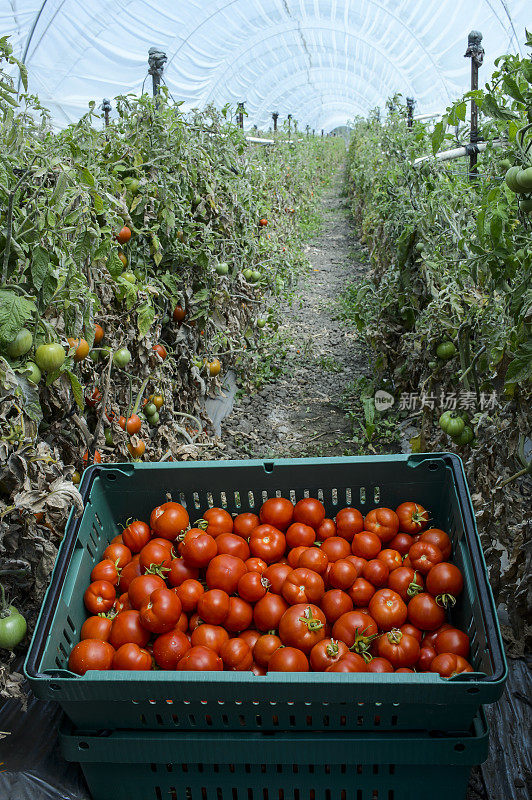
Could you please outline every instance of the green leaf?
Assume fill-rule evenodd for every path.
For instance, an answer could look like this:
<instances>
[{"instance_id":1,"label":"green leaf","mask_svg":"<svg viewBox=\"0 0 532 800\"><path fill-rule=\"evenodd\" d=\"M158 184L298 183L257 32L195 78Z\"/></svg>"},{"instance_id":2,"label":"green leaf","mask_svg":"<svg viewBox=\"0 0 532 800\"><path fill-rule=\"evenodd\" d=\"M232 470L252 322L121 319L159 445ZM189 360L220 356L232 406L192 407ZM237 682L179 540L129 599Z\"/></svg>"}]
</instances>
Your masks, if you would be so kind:
<instances>
[{"instance_id":1,"label":"green leaf","mask_svg":"<svg viewBox=\"0 0 532 800\"><path fill-rule=\"evenodd\" d=\"M82 411L84 407L84 403L83 390L81 385L77 377L74 373L69 370L66 370L68 377L69 377L72 389L72 393L77 406Z\"/></svg>"},{"instance_id":2,"label":"green leaf","mask_svg":"<svg viewBox=\"0 0 532 800\"><path fill-rule=\"evenodd\" d=\"M18 101L8 93L0 89L0 98L1 98L12 106L15 107L18 105Z\"/></svg>"},{"instance_id":3,"label":"green leaf","mask_svg":"<svg viewBox=\"0 0 532 800\"><path fill-rule=\"evenodd\" d=\"M137 322L140 338L146 335L152 324L155 318L155 311L151 303L145 301L139 308L137 314Z\"/></svg>"},{"instance_id":4,"label":"green leaf","mask_svg":"<svg viewBox=\"0 0 532 800\"><path fill-rule=\"evenodd\" d=\"M50 199L50 205L57 206L61 200L67 187L68 183L68 176L65 171L61 171L58 175L56 180L56 184Z\"/></svg>"},{"instance_id":5,"label":"green leaf","mask_svg":"<svg viewBox=\"0 0 532 800\"><path fill-rule=\"evenodd\" d=\"M30 300L12 292L0 289L0 343L6 344L12 341L18 332L33 315L36 311L36 307L34 302Z\"/></svg>"},{"instance_id":6,"label":"green leaf","mask_svg":"<svg viewBox=\"0 0 532 800\"><path fill-rule=\"evenodd\" d=\"M26 92L28 91L28 74L26 66L23 62L17 60L17 66L18 66L22 83Z\"/></svg>"},{"instance_id":7,"label":"green leaf","mask_svg":"<svg viewBox=\"0 0 532 800\"><path fill-rule=\"evenodd\" d=\"M521 103L526 104L526 101L521 92L515 80L509 75L505 75L503 79L503 85L507 93L514 99Z\"/></svg>"},{"instance_id":8,"label":"green leaf","mask_svg":"<svg viewBox=\"0 0 532 800\"><path fill-rule=\"evenodd\" d=\"M116 250L111 250L108 256L106 265L109 272L114 279L118 278L124 270L124 266Z\"/></svg>"},{"instance_id":9,"label":"green leaf","mask_svg":"<svg viewBox=\"0 0 532 800\"><path fill-rule=\"evenodd\" d=\"M76 264L81 268L85 263L90 255L92 244L92 234L87 230L85 230L78 239L74 248L73 255Z\"/></svg>"},{"instance_id":10,"label":"green leaf","mask_svg":"<svg viewBox=\"0 0 532 800\"><path fill-rule=\"evenodd\" d=\"M498 105L492 95L486 95L483 102L482 111L488 115L496 119L504 120L517 119L518 115L506 108Z\"/></svg>"},{"instance_id":11,"label":"green leaf","mask_svg":"<svg viewBox=\"0 0 532 800\"><path fill-rule=\"evenodd\" d=\"M501 237L502 232L503 228L503 217L501 213L496 209L491 218L490 223L490 234L493 244L496 245L498 244Z\"/></svg>"},{"instance_id":12,"label":"green leaf","mask_svg":"<svg viewBox=\"0 0 532 800\"><path fill-rule=\"evenodd\" d=\"M445 129L442 121L436 123L431 139L432 141L432 150L434 155L438 152L443 141L445 134Z\"/></svg>"},{"instance_id":13,"label":"green leaf","mask_svg":"<svg viewBox=\"0 0 532 800\"><path fill-rule=\"evenodd\" d=\"M102 197L96 192L92 192L93 203L95 212L98 214L102 214L104 210L104 205Z\"/></svg>"},{"instance_id":14,"label":"green leaf","mask_svg":"<svg viewBox=\"0 0 532 800\"><path fill-rule=\"evenodd\" d=\"M24 400L23 408L26 415L32 420L38 423L42 420L43 415L39 400L39 390L37 386L29 380L23 373L15 372L16 379L18 384L19 390Z\"/></svg>"},{"instance_id":15,"label":"green leaf","mask_svg":"<svg viewBox=\"0 0 532 800\"><path fill-rule=\"evenodd\" d=\"M45 278L49 271L50 265L50 256L48 251L38 244L32 251L31 256L31 272L33 284L36 290L41 290Z\"/></svg>"},{"instance_id":16,"label":"green leaf","mask_svg":"<svg viewBox=\"0 0 532 800\"><path fill-rule=\"evenodd\" d=\"M81 178L84 183L93 189L95 186L95 180L91 172L84 166L81 170Z\"/></svg>"}]
</instances>

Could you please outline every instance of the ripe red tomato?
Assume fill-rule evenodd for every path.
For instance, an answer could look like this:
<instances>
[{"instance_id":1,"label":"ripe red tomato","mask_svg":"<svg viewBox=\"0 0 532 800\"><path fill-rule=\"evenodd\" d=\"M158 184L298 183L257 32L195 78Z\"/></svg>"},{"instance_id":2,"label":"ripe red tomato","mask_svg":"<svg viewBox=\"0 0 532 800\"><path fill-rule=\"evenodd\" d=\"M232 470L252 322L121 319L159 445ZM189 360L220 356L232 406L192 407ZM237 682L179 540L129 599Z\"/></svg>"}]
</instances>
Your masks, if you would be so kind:
<instances>
[{"instance_id":1,"label":"ripe red tomato","mask_svg":"<svg viewBox=\"0 0 532 800\"><path fill-rule=\"evenodd\" d=\"M153 643L153 656L156 663L161 669L168 670L175 670L179 661L191 647L188 637L180 630L175 629L157 637Z\"/></svg>"},{"instance_id":2,"label":"ripe red tomato","mask_svg":"<svg viewBox=\"0 0 532 800\"><path fill-rule=\"evenodd\" d=\"M223 671L223 662L216 652L207 647L199 646L192 646L180 660L177 665L177 671Z\"/></svg>"},{"instance_id":3,"label":"ripe red tomato","mask_svg":"<svg viewBox=\"0 0 532 800\"><path fill-rule=\"evenodd\" d=\"M129 597L127 592L124 592L118 597L116 599L111 613L119 613L126 610L131 610L131 605L129 601Z\"/></svg>"},{"instance_id":4,"label":"ripe red tomato","mask_svg":"<svg viewBox=\"0 0 532 800\"><path fill-rule=\"evenodd\" d=\"M155 508L152 513L150 519L150 524L155 533L162 538L173 541L189 527L189 516L186 510L181 504L171 501L169 501Z\"/></svg>"},{"instance_id":5,"label":"ripe red tomato","mask_svg":"<svg viewBox=\"0 0 532 800\"><path fill-rule=\"evenodd\" d=\"M180 546L180 554L187 565L196 568L206 567L218 553L218 545L216 540L210 535L200 529L192 528L186 534Z\"/></svg>"},{"instance_id":6,"label":"ripe red tomato","mask_svg":"<svg viewBox=\"0 0 532 800\"><path fill-rule=\"evenodd\" d=\"M402 633L399 629L394 629L379 637L376 642L376 651L379 656L387 659L395 669L414 666L419 659L420 649L419 641L415 637Z\"/></svg>"},{"instance_id":7,"label":"ripe red tomato","mask_svg":"<svg viewBox=\"0 0 532 800\"><path fill-rule=\"evenodd\" d=\"M453 653L441 653L432 660L429 671L437 673L442 677L447 678L465 672L473 672L473 668L466 659Z\"/></svg>"},{"instance_id":8,"label":"ripe red tomato","mask_svg":"<svg viewBox=\"0 0 532 800\"><path fill-rule=\"evenodd\" d=\"M267 667L270 659L272 655L278 648L282 646L282 642L278 635L271 634L264 634L258 638L253 648L253 655L255 662L261 666Z\"/></svg>"},{"instance_id":9,"label":"ripe red tomato","mask_svg":"<svg viewBox=\"0 0 532 800\"><path fill-rule=\"evenodd\" d=\"M123 544L127 546L132 553L139 553L148 542L150 540L151 534L149 526L143 522L138 520L132 522L123 530L122 535Z\"/></svg>"},{"instance_id":10,"label":"ripe red tomato","mask_svg":"<svg viewBox=\"0 0 532 800\"><path fill-rule=\"evenodd\" d=\"M86 590L84 594L84 605L91 614L96 614L109 611L113 606L116 596L116 590L112 583L104 580L98 580L91 583Z\"/></svg>"},{"instance_id":11,"label":"ripe red tomato","mask_svg":"<svg viewBox=\"0 0 532 800\"><path fill-rule=\"evenodd\" d=\"M333 562L347 558L347 556L351 554L350 546L346 539L336 536L327 538L321 545L321 551L327 555L329 562Z\"/></svg>"},{"instance_id":12,"label":"ripe red tomato","mask_svg":"<svg viewBox=\"0 0 532 800\"><path fill-rule=\"evenodd\" d=\"M245 562L250 556L250 549L246 541L241 537L232 533L224 533L219 535L216 537L215 544L217 545L219 554L226 554L236 556Z\"/></svg>"},{"instance_id":13,"label":"ripe red tomato","mask_svg":"<svg viewBox=\"0 0 532 800\"><path fill-rule=\"evenodd\" d=\"M428 632L424 632L423 641L423 646L429 645L434 648L436 639L440 633L453 627L448 623L443 623L440 627L432 631Z\"/></svg>"},{"instance_id":14,"label":"ripe red tomato","mask_svg":"<svg viewBox=\"0 0 532 800\"><path fill-rule=\"evenodd\" d=\"M191 635L191 646L202 646L210 648L219 654L223 646L229 639L229 635L224 627L204 623L195 628Z\"/></svg>"},{"instance_id":15,"label":"ripe red tomato","mask_svg":"<svg viewBox=\"0 0 532 800\"><path fill-rule=\"evenodd\" d=\"M153 566L163 567L165 571L170 569L172 560L171 550L167 547L162 545L155 539L148 542L142 549L139 554L139 563L142 571L149 569Z\"/></svg>"},{"instance_id":16,"label":"ripe red tomato","mask_svg":"<svg viewBox=\"0 0 532 800\"><path fill-rule=\"evenodd\" d=\"M366 672L368 671L366 663L360 655L348 652L334 664L326 668L325 672L342 673L355 673Z\"/></svg>"},{"instance_id":17,"label":"ripe red tomato","mask_svg":"<svg viewBox=\"0 0 532 800\"><path fill-rule=\"evenodd\" d=\"M426 587L428 592L432 595L436 596L439 603L446 607L454 605L456 601L456 597L460 595L463 589L463 577L461 571L453 564L446 562L435 564L429 572L426 578Z\"/></svg>"},{"instance_id":18,"label":"ripe red tomato","mask_svg":"<svg viewBox=\"0 0 532 800\"><path fill-rule=\"evenodd\" d=\"M321 576L317 573L311 570L304 568L297 568L289 573L284 582L282 588L281 593L284 599L291 605L302 603L315 603L319 602L325 591L324 582Z\"/></svg>"},{"instance_id":19,"label":"ripe red tomato","mask_svg":"<svg viewBox=\"0 0 532 800\"><path fill-rule=\"evenodd\" d=\"M327 555L321 548L315 547L310 547L305 549L301 554L298 561L298 567L301 567L309 569L321 575L323 575L327 569L329 562Z\"/></svg>"},{"instance_id":20,"label":"ripe red tomato","mask_svg":"<svg viewBox=\"0 0 532 800\"><path fill-rule=\"evenodd\" d=\"M254 607L253 616L254 623L258 630L263 631L273 630L277 629L281 618L288 608L288 605L282 596L268 592L266 596L257 602Z\"/></svg>"},{"instance_id":21,"label":"ripe red tomato","mask_svg":"<svg viewBox=\"0 0 532 800\"><path fill-rule=\"evenodd\" d=\"M132 554L129 548L122 544L119 543L111 544L105 549L103 554L104 558L109 559L115 563L120 570L132 561Z\"/></svg>"},{"instance_id":22,"label":"ripe red tomato","mask_svg":"<svg viewBox=\"0 0 532 800\"><path fill-rule=\"evenodd\" d=\"M112 666L112 670L127 670L146 671L151 669L152 665L152 658L150 654L146 649L140 648L137 644L131 643L125 643L116 651L113 657Z\"/></svg>"},{"instance_id":23,"label":"ripe red tomato","mask_svg":"<svg viewBox=\"0 0 532 800\"><path fill-rule=\"evenodd\" d=\"M441 550L444 560L448 560L451 554L452 544L450 538L443 530L435 528L430 528L423 532L420 537L420 541L429 542L437 547Z\"/></svg>"},{"instance_id":24,"label":"ripe red tomato","mask_svg":"<svg viewBox=\"0 0 532 800\"><path fill-rule=\"evenodd\" d=\"M393 628L398 628L406 621L407 615L407 606L401 598L398 593L390 589L387 588L378 590L369 602L369 612L381 630L385 631L389 631ZM417 623L413 620L409 620L414 624Z\"/></svg>"},{"instance_id":25,"label":"ripe red tomato","mask_svg":"<svg viewBox=\"0 0 532 800\"><path fill-rule=\"evenodd\" d=\"M351 543L354 536L363 530L364 526L362 514L357 509L350 507L346 507L338 512L336 516L336 535L346 540Z\"/></svg>"},{"instance_id":26,"label":"ripe red tomato","mask_svg":"<svg viewBox=\"0 0 532 800\"><path fill-rule=\"evenodd\" d=\"M371 559L376 558L382 547L382 543L378 536L375 533L367 531L363 531L354 535L351 546L351 550L354 555L366 559Z\"/></svg>"},{"instance_id":27,"label":"ripe red tomato","mask_svg":"<svg viewBox=\"0 0 532 800\"><path fill-rule=\"evenodd\" d=\"M400 631L404 634L411 636L416 639L420 644L423 637L423 632L419 629L409 623L405 623L400 627Z\"/></svg>"},{"instance_id":28,"label":"ripe red tomato","mask_svg":"<svg viewBox=\"0 0 532 800\"><path fill-rule=\"evenodd\" d=\"M262 524L251 532L249 540L249 548L253 556L258 557L270 564L279 560L284 554L286 547L286 539L284 534L269 524Z\"/></svg>"},{"instance_id":29,"label":"ripe red tomato","mask_svg":"<svg viewBox=\"0 0 532 800\"><path fill-rule=\"evenodd\" d=\"M268 672L309 672L309 663L305 654L299 649L292 647L279 647L272 655L268 664Z\"/></svg>"},{"instance_id":30,"label":"ripe red tomato","mask_svg":"<svg viewBox=\"0 0 532 800\"><path fill-rule=\"evenodd\" d=\"M260 574L264 573L268 567L267 563L262 559L256 557L252 557L245 560L245 564L248 572L257 572Z\"/></svg>"},{"instance_id":31,"label":"ripe red tomato","mask_svg":"<svg viewBox=\"0 0 532 800\"><path fill-rule=\"evenodd\" d=\"M410 501L401 503L395 511L399 519L399 530L411 534L417 534L427 527L429 519L429 512L420 505Z\"/></svg>"},{"instance_id":32,"label":"ripe red tomato","mask_svg":"<svg viewBox=\"0 0 532 800\"><path fill-rule=\"evenodd\" d=\"M324 541L326 539L337 535L335 521L329 518L324 518L324 519L316 530L316 539L320 541Z\"/></svg>"},{"instance_id":33,"label":"ripe red tomato","mask_svg":"<svg viewBox=\"0 0 532 800\"><path fill-rule=\"evenodd\" d=\"M313 671L322 672L327 670L327 668L335 664L345 655L350 652L347 646L344 642L329 638L326 638L314 645L310 653L310 665Z\"/></svg>"},{"instance_id":34,"label":"ripe red tomato","mask_svg":"<svg viewBox=\"0 0 532 800\"><path fill-rule=\"evenodd\" d=\"M294 548L299 546L312 547L316 539L316 531L311 527L305 524L296 522L291 524L286 532L286 544L288 548Z\"/></svg>"},{"instance_id":35,"label":"ripe red tomato","mask_svg":"<svg viewBox=\"0 0 532 800\"><path fill-rule=\"evenodd\" d=\"M394 549L399 552L401 556L405 556L414 542L414 538L409 534L403 532L399 532L388 544L390 548Z\"/></svg>"},{"instance_id":36,"label":"ripe red tomato","mask_svg":"<svg viewBox=\"0 0 532 800\"><path fill-rule=\"evenodd\" d=\"M253 663L249 671L253 673L256 676L264 676L268 673L267 672L266 668L253 662Z\"/></svg>"},{"instance_id":37,"label":"ripe red tomato","mask_svg":"<svg viewBox=\"0 0 532 800\"><path fill-rule=\"evenodd\" d=\"M420 540L414 543L410 549L408 555L411 564L414 569L419 571L425 577L432 568L443 560L443 556L439 548L429 542L424 542Z\"/></svg>"},{"instance_id":38,"label":"ripe red tomato","mask_svg":"<svg viewBox=\"0 0 532 800\"><path fill-rule=\"evenodd\" d=\"M376 533L382 542L386 543L392 540L399 531L399 519L397 515L392 509L381 507L372 510L366 515L363 526L364 530Z\"/></svg>"},{"instance_id":39,"label":"ripe red tomato","mask_svg":"<svg viewBox=\"0 0 532 800\"><path fill-rule=\"evenodd\" d=\"M142 625L151 632L157 634L165 633L173 629L177 623L182 612L182 607L181 602L177 594L172 590L165 588L159 588L152 592L148 598L146 598L140 608L140 617Z\"/></svg>"},{"instance_id":40,"label":"ripe red tomato","mask_svg":"<svg viewBox=\"0 0 532 800\"><path fill-rule=\"evenodd\" d=\"M377 590L374 585L362 577L358 577L348 591L348 595L356 607L366 607Z\"/></svg>"},{"instance_id":41,"label":"ripe red tomato","mask_svg":"<svg viewBox=\"0 0 532 800\"><path fill-rule=\"evenodd\" d=\"M293 569L297 568L299 560L300 555L307 549L305 546L299 546L294 548L288 552L287 561L288 565Z\"/></svg>"},{"instance_id":42,"label":"ripe red tomato","mask_svg":"<svg viewBox=\"0 0 532 800\"><path fill-rule=\"evenodd\" d=\"M176 626L176 630L178 630L182 632L186 632L188 629L188 624L189 622L188 617L186 613L182 611L177 624Z\"/></svg>"},{"instance_id":43,"label":"ripe red tomato","mask_svg":"<svg viewBox=\"0 0 532 800\"><path fill-rule=\"evenodd\" d=\"M326 592L321 599L320 605L326 617L328 623L334 624L339 617L353 609L353 602L347 593L339 589L333 589Z\"/></svg>"},{"instance_id":44,"label":"ripe red tomato","mask_svg":"<svg viewBox=\"0 0 532 800\"><path fill-rule=\"evenodd\" d=\"M132 414L127 420L126 424L126 417L122 415L119 418L118 423L120 427L125 431L127 427L127 433L131 435L135 435L139 433L141 429L142 423L141 418L136 414Z\"/></svg>"},{"instance_id":45,"label":"ripe red tomato","mask_svg":"<svg viewBox=\"0 0 532 800\"><path fill-rule=\"evenodd\" d=\"M394 668L388 659L381 657L374 657L367 665L367 671L371 673L390 673L394 672Z\"/></svg>"},{"instance_id":46,"label":"ripe red tomato","mask_svg":"<svg viewBox=\"0 0 532 800\"><path fill-rule=\"evenodd\" d=\"M251 533L260 523L259 517L257 515L250 512L245 512L236 516L233 522L233 533L245 539L248 539Z\"/></svg>"},{"instance_id":47,"label":"ripe red tomato","mask_svg":"<svg viewBox=\"0 0 532 800\"><path fill-rule=\"evenodd\" d=\"M199 569L189 566L182 557L173 559L170 564L170 570L167 574L167 580L170 586L177 587L181 585L185 581L189 579L196 579L199 575Z\"/></svg>"},{"instance_id":48,"label":"ripe red tomato","mask_svg":"<svg viewBox=\"0 0 532 800\"><path fill-rule=\"evenodd\" d=\"M131 582L128 591L129 600L133 609L140 610L143 603L151 594L154 590L161 588L166 588L165 582L159 575L148 573L135 578Z\"/></svg>"},{"instance_id":49,"label":"ripe red tomato","mask_svg":"<svg viewBox=\"0 0 532 800\"><path fill-rule=\"evenodd\" d=\"M80 640L89 639L99 639L103 641L108 641L112 625L112 619L102 616L90 616L83 624L80 633Z\"/></svg>"},{"instance_id":50,"label":"ripe red tomato","mask_svg":"<svg viewBox=\"0 0 532 800\"><path fill-rule=\"evenodd\" d=\"M388 581L388 587L398 593L406 604L408 603L411 597L423 591L424 586L421 574L410 567L402 566L392 571L389 576Z\"/></svg>"},{"instance_id":51,"label":"ripe red tomato","mask_svg":"<svg viewBox=\"0 0 532 800\"><path fill-rule=\"evenodd\" d=\"M228 594L232 594L236 591L239 579L248 571L243 560L235 556L223 554L215 556L210 562L206 571L206 582L210 589L222 589Z\"/></svg>"},{"instance_id":52,"label":"ripe red tomato","mask_svg":"<svg viewBox=\"0 0 532 800\"><path fill-rule=\"evenodd\" d=\"M203 515L203 519L207 521L208 524L206 529L209 534L215 538L222 533L231 533L233 530L233 519L227 511L218 507L213 507L208 509L207 509Z\"/></svg>"},{"instance_id":53,"label":"ripe red tomato","mask_svg":"<svg viewBox=\"0 0 532 800\"><path fill-rule=\"evenodd\" d=\"M150 637L150 633L142 624L140 618L140 613L135 609L120 612L113 620L109 640L113 647L117 649L126 643L134 643L144 648L148 642Z\"/></svg>"},{"instance_id":54,"label":"ripe red tomato","mask_svg":"<svg viewBox=\"0 0 532 800\"><path fill-rule=\"evenodd\" d=\"M199 598L197 604L197 609L201 619L204 621L214 625L219 625L223 623L229 612L229 596L227 592L217 588L204 592Z\"/></svg>"},{"instance_id":55,"label":"ripe red tomato","mask_svg":"<svg viewBox=\"0 0 532 800\"><path fill-rule=\"evenodd\" d=\"M389 574L389 568L385 562L377 558L367 561L362 570L362 576L374 586L377 587L381 587L386 586Z\"/></svg>"},{"instance_id":56,"label":"ripe red tomato","mask_svg":"<svg viewBox=\"0 0 532 800\"><path fill-rule=\"evenodd\" d=\"M281 594L282 587L286 578L292 571L292 567L288 564L275 563L267 567L263 574L264 578L268 580L270 584L270 591L275 594Z\"/></svg>"},{"instance_id":57,"label":"ripe red tomato","mask_svg":"<svg viewBox=\"0 0 532 800\"><path fill-rule=\"evenodd\" d=\"M378 633L377 625L370 615L358 610L353 610L342 615L334 624L332 630L332 638L341 640L350 648L354 647L359 652L366 652L369 648L369 646Z\"/></svg>"},{"instance_id":58,"label":"ripe red tomato","mask_svg":"<svg viewBox=\"0 0 532 800\"><path fill-rule=\"evenodd\" d=\"M432 631L441 626L445 621L445 610L439 606L433 596L427 593L420 593L411 599L408 605L408 618L409 622L424 631Z\"/></svg>"},{"instance_id":59,"label":"ripe red tomato","mask_svg":"<svg viewBox=\"0 0 532 800\"><path fill-rule=\"evenodd\" d=\"M402 566L402 559L401 555L397 550L391 549L384 549L378 554L377 559L383 561L388 567L390 573L394 570Z\"/></svg>"},{"instance_id":60,"label":"ripe red tomato","mask_svg":"<svg viewBox=\"0 0 532 800\"><path fill-rule=\"evenodd\" d=\"M229 602L229 611L223 623L226 629L231 632L238 633L242 632L251 625L253 617L253 608L250 603L238 597L230 597Z\"/></svg>"},{"instance_id":61,"label":"ripe red tomato","mask_svg":"<svg viewBox=\"0 0 532 800\"><path fill-rule=\"evenodd\" d=\"M269 581L257 572L248 572L241 577L237 586L237 591L240 597L247 602L254 603L264 597L270 584Z\"/></svg>"},{"instance_id":62,"label":"ripe red tomato","mask_svg":"<svg viewBox=\"0 0 532 800\"><path fill-rule=\"evenodd\" d=\"M300 522L311 527L315 530L321 525L325 517L325 509L322 503L317 499L309 497L310 498L304 498L297 502L294 508L293 518L295 522Z\"/></svg>"},{"instance_id":63,"label":"ripe red tomato","mask_svg":"<svg viewBox=\"0 0 532 800\"><path fill-rule=\"evenodd\" d=\"M248 644L242 638L231 638L222 647L220 651L220 655L226 668L233 671L246 671L250 669L253 662L253 658L251 650Z\"/></svg>"},{"instance_id":64,"label":"ripe red tomato","mask_svg":"<svg viewBox=\"0 0 532 800\"><path fill-rule=\"evenodd\" d=\"M279 623L279 636L284 645L296 647L306 653L310 653L312 647L325 637L326 618L321 609L312 604L301 603L291 606L283 615Z\"/></svg>"},{"instance_id":65,"label":"ripe red tomato","mask_svg":"<svg viewBox=\"0 0 532 800\"><path fill-rule=\"evenodd\" d=\"M177 586L174 590L181 602L183 611L187 613L193 612L196 610L199 600L205 592L203 585L197 579L185 579L182 583Z\"/></svg>"},{"instance_id":66,"label":"ripe red tomato","mask_svg":"<svg viewBox=\"0 0 532 800\"><path fill-rule=\"evenodd\" d=\"M136 577L140 576L142 572L140 565L139 554L136 554L128 564L121 571L118 587L120 592L127 592L132 581Z\"/></svg>"},{"instance_id":67,"label":"ripe red tomato","mask_svg":"<svg viewBox=\"0 0 532 800\"><path fill-rule=\"evenodd\" d=\"M120 231L116 234L116 238L120 244L124 244L130 240L132 234L130 228L127 226L123 226Z\"/></svg>"},{"instance_id":68,"label":"ripe red tomato","mask_svg":"<svg viewBox=\"0 0 532 800\"><path fill-rule=\"evenodd\" d=\"M423 672L429 671L432 663L437 654L433 646L427 644L423 641L421 645L420 653L419 658L417 663L417 667L418 671Z\"/></svg>"},{"instance_id":69,"label":"ripe red tomato","mask_svg":"<svg viewBox=\"0 0 532 800\"><path fill-rule=\"evenodd\" d=\"M361 575L364 566L367 562L367 559L358 556L352 555L348 555L345 559L354 564L357 571L357 577Z\"/></svg>"},{"instance_id":70,"label":"ripe red tomato","mask_svg":"<svg viewBox=\"0 0 532 800\"><path fill-rule=\"evenodd\" d=\"M340 559L331 564L331 568L327 576L328 584L334 588L347 590L352 586L358 576L358 571L355 565L350 561L346 559Z\"/></svg>"},{"instance_id":71,"label":"ripe red tomato","mask_svg":"<svg viewBox=\"0 0 532 800\"><path fill-rule=\"evenodd\" d=\"M114 562L109 559L104 559L96 564L92 570L90 578L92 582L97 581L106 581L110 583L114 586L118 585L119 576L117 568Z\"/></svg>"},{"instance_id":72,"label":"ripe red tomato","mask_svg":"<svg viewBox=\"0 0 532 800\"><path fill-rule=\"evenodd\" d=\"M435 641L435 649L438 654L445 653L452 653L461 656L465 659L469 656L470 644L469 636L464 632L456 628L451 627L438 634Z\"/></svg>"},{"instance_id":73,"label":"ripe red tomato","mask_svg":"<svg viewBox=\"0 0 532 800\"><path fill-rule=\"evenodd\" d=\"M155 344L152 349L161 359L163 362L167 357L168 353L165 347L160 343Z\"/></svg>"},{"instance_id":74,"label":"ripe red tomato","mask_svg":"<svg viewBox=\"0 0 532 800\"><path fill-rule=\"evenodd\" d=\"M75 645L70 654L68 662L68 669L76 674L83 675L89 670L109 670L111 667L115 650L109 643L100 639L84 639Z\"/></svg>"},{"instance_id":75,"label":"ripe red tomato","mask_svg":"<svg viewBox=\"0 0 532 800\"><path fill-rule=\"evenodd\" d=\"M269 525L283 532L287 530L294 516L294 507L291 501L286 498L280 497L273 497L265 501L260 510L260 519L261 523Z\"/></svg>"}]
</instances>

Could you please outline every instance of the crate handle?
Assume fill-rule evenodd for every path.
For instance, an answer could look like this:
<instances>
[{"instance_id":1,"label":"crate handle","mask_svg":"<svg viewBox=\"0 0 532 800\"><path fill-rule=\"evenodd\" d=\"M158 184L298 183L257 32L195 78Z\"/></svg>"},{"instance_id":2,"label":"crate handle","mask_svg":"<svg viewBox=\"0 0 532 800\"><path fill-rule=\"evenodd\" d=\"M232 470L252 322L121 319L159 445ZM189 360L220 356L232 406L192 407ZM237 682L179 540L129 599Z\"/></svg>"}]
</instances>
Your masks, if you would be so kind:
<instances>
[{"instance_id":1,"label":"crate handle","mask_svg":"<svg viewBox=\"0 0 532 800\"><path fill-rule=\"evenodd\" d=\"M58 553L53 578L45 598L41 613L41 624L37 625L28 653L25 666L27 674L33 678L47 678L44 673L39 672L39 666L50 629L53 616L58 602L65 577L77 539L79 529L83 515L75 517L71 512L67 525L62 543ZM92 465L85 470L81 490L82 500L86 503L95 479L104 469L98 465Z\"/></svg>"},{"instance_id":2,"label":"crate handle","mask_svg":"<svg viewBox=\"0 0 532 800\"><path fill-rule=\"evenodd\" d=\"M274 469L275 463L274 461L264 461L263 463L263 467L265 472L270 474L272 473Z\"/></svg>"},{"instance_id":3,"label":"crate handle","mask_svg":"<svg viewBox=\"0 0 532 800\"><path fill-rule=\"evenodd\" d=\"M498 623L492 600L484 582L478 583L476 576L484 574L486 568L478 536L472 536L470 542L470 549L475 569L475 581L480 600L480 608L486 629L498 630ZM460 506L467 526L476 532L476 522L464 477L462 460L454 453L445 453L441 455L444 460L452 469L460 497ZM494 669L492 676L486 675L482 678L483 682L495 682L505 678L507 670L504 652L499 643L499 637L494 636L492 653Z\"/></svg>"}]
</instances>

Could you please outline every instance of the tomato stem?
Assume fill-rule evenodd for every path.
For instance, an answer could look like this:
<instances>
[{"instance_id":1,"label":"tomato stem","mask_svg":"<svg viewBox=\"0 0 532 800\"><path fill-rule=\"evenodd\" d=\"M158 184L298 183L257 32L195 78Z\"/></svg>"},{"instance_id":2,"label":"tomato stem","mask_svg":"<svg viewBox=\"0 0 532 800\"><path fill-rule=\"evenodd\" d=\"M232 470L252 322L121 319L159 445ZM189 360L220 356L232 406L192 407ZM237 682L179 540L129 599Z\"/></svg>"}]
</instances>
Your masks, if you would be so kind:
<instances>
[{"instance_id":1,"label":"tomato stem","mask_svg":"<svg viewBox=\"0 0 532 800\"><path fill-rule=\"evenodd\" d=\"M441 606L445 608L452 607L457 603L456 598L452 595L448 593L444 593L436 596L436 603Z\"/></svg>"}]
</instances>

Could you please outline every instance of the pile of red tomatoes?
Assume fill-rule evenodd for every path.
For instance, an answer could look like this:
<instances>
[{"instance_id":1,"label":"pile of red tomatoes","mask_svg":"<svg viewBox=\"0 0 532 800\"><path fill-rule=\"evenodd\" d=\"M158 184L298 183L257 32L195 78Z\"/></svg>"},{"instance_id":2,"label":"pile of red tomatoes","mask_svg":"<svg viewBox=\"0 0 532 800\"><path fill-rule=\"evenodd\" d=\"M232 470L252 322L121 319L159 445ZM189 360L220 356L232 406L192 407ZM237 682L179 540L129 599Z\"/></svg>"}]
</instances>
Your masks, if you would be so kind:
<instances>
[{"instance_id":1,"label":"pile of red tomatoes","mask_svg":"<svg viewBox=\"0 0 532 800\"><path fill-rule=\"evenodd\" d=\"M89 616L70 655L68 669L82 676L88 670L239 670L264 675L268 672L435 672L446 678L469 670L469 636L446 621L446 609L454 605L463 589L463 575L451 561L451 542L444 530L429 527L430 512L412 501L403 502L397 509L375 508L364 517L356 508L342 508L333 519L326 518L322 502L307 497L294 504L285 498L277 497L266 500L258 515L248 512L232 517L224 508L209 508L192 529L185 507L169 501L154 509L149 522L133 521L111 542L94 568L83 599Z\"/></svg>"}]
</instances>

